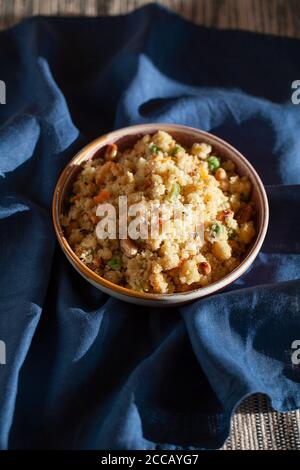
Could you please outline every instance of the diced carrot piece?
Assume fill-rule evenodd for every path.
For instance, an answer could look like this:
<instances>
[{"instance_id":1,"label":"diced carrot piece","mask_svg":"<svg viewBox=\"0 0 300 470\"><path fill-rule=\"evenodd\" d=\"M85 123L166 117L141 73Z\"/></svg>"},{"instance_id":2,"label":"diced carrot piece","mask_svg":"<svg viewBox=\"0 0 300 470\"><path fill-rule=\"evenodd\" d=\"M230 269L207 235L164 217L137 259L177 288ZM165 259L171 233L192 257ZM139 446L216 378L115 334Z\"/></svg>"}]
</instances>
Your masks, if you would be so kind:
<instances>
[{"instance_id":1,"label":"diced carrot piece","mask_svg":"<svg viewBox=\"0 0 300 470\"><path fill-rule=\"evenodd\" d=\"M106 200L110 197L110 193L106 190L104 189L102 189L96 197L95 195L93 199L95 203L100 203Z\"/></svg>"},{"instance_id":2,"label":"diced carrot piece","mask_svg":"<svg viewBox=\"0 0 300 470\"><path fill-rule=\"evenodd\" d=\"M93 262L95 268L96 266L96 268L101 266L102 262L103 261L99 258L96 258Z\"/></svg>"},{"instance_id":3,"label":"diced carrot piece","mask_svg":"<svg viewBox=\"0 0 300 470\"><path fill-rule=\"evenodd\" d=\"M100 218L93 214L90 216L90 221L91 219L92 223L97 224L99 222Z\"/></svg>"}]
</instances>

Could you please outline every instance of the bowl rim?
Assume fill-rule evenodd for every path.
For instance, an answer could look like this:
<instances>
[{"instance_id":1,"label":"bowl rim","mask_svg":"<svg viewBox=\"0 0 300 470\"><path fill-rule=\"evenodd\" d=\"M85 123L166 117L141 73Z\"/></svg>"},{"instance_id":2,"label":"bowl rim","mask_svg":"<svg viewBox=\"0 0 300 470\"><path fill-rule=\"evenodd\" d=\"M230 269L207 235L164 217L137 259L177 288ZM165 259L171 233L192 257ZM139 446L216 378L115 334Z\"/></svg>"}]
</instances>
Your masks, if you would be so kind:
<instances>
[{"instance_id":1,"label":"bowl rim","mask_svg":"<svg viewBox=\"0 0 300 470\"><path fill-rule=\"evenodd\" d=\"M162 301L172 298L174 300L183 300L184 297L205 297L225 288L239 278L250 267L257 255L264 241L268 226L269 218L269 207L266 192L263 184L257 172L248 160L234 147L222 139L209 132L194 127L170 123L149 123L129 126L107 133L93 140L76 153L74 157L67 163L60 175L56 184L53 196L52 205L52 219L56 235L60 245L65 255L78 272L91 282L124 296L134 297L140 299ZM87 154L91 152L94 148L98 148L113 142L127 134L133 135L153 133L159 130L170 131L180 131L205 137L209 141L216 142L228 151L235 154L243 163L246 166L255 182L262 200L262 221L260 229L255 241L252 247L247 255L239 265L232 271L220 279L206 286L184 292L180 292L164 294L160 294L141 292L115 284L99 275L85 265L74 252L67 241L60 223L59 205L61 193L74 165L79 165L84 161Z\"/></svg>"}]
</instances>

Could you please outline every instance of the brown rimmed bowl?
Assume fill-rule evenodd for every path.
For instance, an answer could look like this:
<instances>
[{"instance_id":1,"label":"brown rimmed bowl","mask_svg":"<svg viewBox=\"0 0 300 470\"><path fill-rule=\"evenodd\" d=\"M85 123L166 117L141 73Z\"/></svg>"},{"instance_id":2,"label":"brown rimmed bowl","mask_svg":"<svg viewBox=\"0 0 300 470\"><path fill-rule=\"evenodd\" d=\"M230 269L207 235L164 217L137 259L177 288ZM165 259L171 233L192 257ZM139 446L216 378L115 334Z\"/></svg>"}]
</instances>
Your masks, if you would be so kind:
<instances>
[{"instance_id":1,"label":"brown rimmed bowl","mask_svg":"<svg viewBox=\"0 0 300 470\"><path fill-rule=\"evenodd\" d=\"M197 129L181 125L155 123L132 126L114 131L98 138L79 151L64 169L58 180L54 193L52 208L53 221L55 230L60 246L73 267L89 282L97 288L110 295L119 299L136 304L152 306L162 306L181 305L190 301L210 295L228 286L240 277L251 265L259 252L265 237L268 225L269 213L267 196L262 182L255 170L245 157L232 146L214 135ZM70 191L73 182L81 168L82 163L99 155L103 152L107 144L116 143L121 150L132 147L137 140L146 134L153 134L159 130L167 132L183 145L189 147L195 142L204 142L210 144L221 158L229 159L234 162L239 175L248 177L252 184L252 191L251 198L256 208L256 237L238 267L221 279L209 285L186 292L169 294L161 294L141 293L125 287L117 285L105 279L87 267L76 255L68 243L60 222L60 216L64 209L65 200Z\"/></svg>"}]
</instances>

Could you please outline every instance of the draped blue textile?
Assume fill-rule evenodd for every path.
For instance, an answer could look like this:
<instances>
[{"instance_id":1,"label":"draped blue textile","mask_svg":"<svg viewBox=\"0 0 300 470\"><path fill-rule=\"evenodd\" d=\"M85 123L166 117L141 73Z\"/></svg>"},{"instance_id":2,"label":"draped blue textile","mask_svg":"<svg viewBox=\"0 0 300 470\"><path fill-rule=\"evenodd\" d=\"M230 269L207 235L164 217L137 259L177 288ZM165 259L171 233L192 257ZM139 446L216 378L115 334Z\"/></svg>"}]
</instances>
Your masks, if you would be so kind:
<instances>
[{"instance_id":1,"label":"draped blue textile","mask_svg":"<svg viewBox=\"0 0 300 470\"><path fill-rule=\"evenodd\" d=\"M255 392L267 393L275 409L286 411L300 407L300 366L292 361L292 343L300 337L299 287L300 267L300 107L291 102L292 82L300 78L300 41L236 31L220 31L196 26L155 5L148 5L126 16L95 18L32 18L0 34L0 79L6 83L6 104L0 106L0 266L1 278L0 340L6 344L6 364L0 364L0 448L113 449L147 449L216 448L221 446L228 434L231 414L243 398ZM251 269L226 291L183 307L163 310L139 307L110 298L87 283L68 263L56 242L51 220L51 201L57 177L74 153L92 139L112 129L146 122L171 122L194 126L211 132L227 140L245 154L260 174L266 186L270 204L270 226L262 250Z\"/></svg>"}]
</instances>

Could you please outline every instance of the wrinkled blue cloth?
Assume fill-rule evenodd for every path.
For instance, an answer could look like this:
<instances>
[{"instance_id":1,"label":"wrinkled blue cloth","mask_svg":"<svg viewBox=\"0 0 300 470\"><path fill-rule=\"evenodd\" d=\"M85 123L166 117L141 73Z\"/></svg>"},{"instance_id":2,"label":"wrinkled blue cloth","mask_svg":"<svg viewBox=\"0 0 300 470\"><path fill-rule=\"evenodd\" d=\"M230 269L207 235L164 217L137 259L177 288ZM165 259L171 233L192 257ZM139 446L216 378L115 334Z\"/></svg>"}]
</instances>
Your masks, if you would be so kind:
<instances>
[{"instance_id":1,"label":"wrinkled blue cloth","mask_svg":"<svg viewBox=\"0 0 300 470\"><path fill-rule=\"evenodd\" d=\"M149 5L127 16L108 18L32 18L0 34L0 77L7 85L7 105L0 105L0 208L1 284L0 339L6 343L6 365L0 365L0 448L113 449L149 449L218 448L228 436L231 414L243 398L255 392L267 393L275 409L286 411L300 407L300 367L291 361L293 340L300 339L299 287L300 261L299 229L300 225L300 107L291 103L291 83L300 77L300 41L235 31L220 31L198 27L155 5ZM229 141L248 157L266 184L271 210L269 231L261 252L251 269L226 291L181 308L163 310L139 307L110 298L87 283L69 264L57 244L51 221L51 201L57 177L74 153L90 140L112 129L145 122L172 122L194 126L211 132Z\"/></svg>"}]
</instances>

